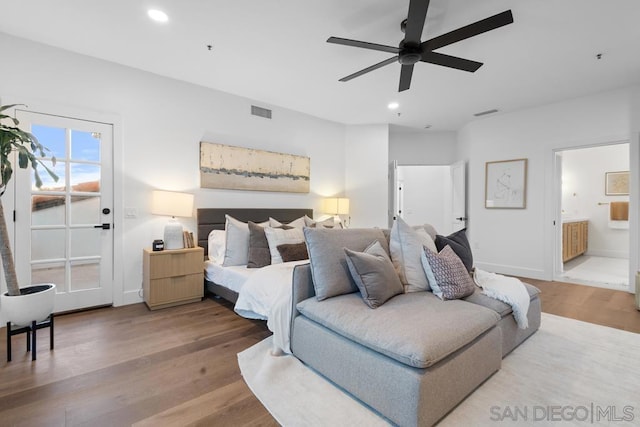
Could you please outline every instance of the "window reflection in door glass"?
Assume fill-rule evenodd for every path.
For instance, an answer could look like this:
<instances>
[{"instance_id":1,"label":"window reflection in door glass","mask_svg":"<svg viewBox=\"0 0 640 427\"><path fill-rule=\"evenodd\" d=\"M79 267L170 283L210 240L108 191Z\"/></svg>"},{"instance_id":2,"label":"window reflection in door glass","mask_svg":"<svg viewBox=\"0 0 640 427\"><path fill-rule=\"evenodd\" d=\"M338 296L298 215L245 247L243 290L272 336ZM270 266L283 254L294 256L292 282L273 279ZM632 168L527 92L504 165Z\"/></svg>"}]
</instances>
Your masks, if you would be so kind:
<instances>
[{"instance_id":1,"label":"window reflection in door glass","mask_svg":"<svg viewBox=\"0 0 640 427\"><path fill-rule=\"evenodd\" d=\"M79 163L71 163L70 179L72 188L71 187L72 192L100 192L100 166L98 165Z\"/></svg>"},{"instance_id":2,"label":"window reflection in door glass","mask_svg":"<svg viewBox=\"0 0 640 427\"><path fill-rule=\"evenodd\" d=\"M100 203L101 199L100 196L71 196L70 213L70 224L74 225L87 224L96 224L101 222L100 209Z\"/></svg>"},{"instance_id":3,"label":"window reflection in door glass","mask_svg":"<svg viewBox=\"0 0 640 427\"><path fill-rule=\"evenodd\" d=\"M49 157L54 156L59 159L64 159L66 156L65 152L66 130L61 128L39 125L32 125L31 133L36 136L36 137L41 144L50 151L45 151L45 157L49 158Z\"/></svg>"},{"instance_id":4,"label":"window reflection in door glass","mask_svg":"<svg viewBox=\"0 0 640 427\"><path fill-rule=\"evenodd\" d=\"M91 132L72 130L71 133L71 160L78 160L91 161L100 162L100 134L96 132Z\"/></svg>"},{"instance_id":5,"label":"window reflection in door glass","mask_svg":"<svg viewBox=\"0 0 640 427\"><path fill-rule=\"evenodd\" d=\"M65 225L66 210L65 201L66 197L63 195L56 196L38 195L34 195L32 198L32 215L31 217L32 225L36 226L47 225Z\"/></svg>"},{"instance_id":6,"label":"window reflection in door glass","mask_svg":"<svg viewBox=\"0 0 640 427\"><path fill-rule=\"evenodd\" d=\"M47 167L53 171L58 177L57 183L42 166L38 166L38 174L41 178L42 184L42 188L37 188L33 169L31 172L31 188L33 192L42 191L57 191L64 192L66 187L65 172L66 162L62 162L58 161L55 167L50 165L52 164L47 162Z\"/></svg>"}]
</instances>

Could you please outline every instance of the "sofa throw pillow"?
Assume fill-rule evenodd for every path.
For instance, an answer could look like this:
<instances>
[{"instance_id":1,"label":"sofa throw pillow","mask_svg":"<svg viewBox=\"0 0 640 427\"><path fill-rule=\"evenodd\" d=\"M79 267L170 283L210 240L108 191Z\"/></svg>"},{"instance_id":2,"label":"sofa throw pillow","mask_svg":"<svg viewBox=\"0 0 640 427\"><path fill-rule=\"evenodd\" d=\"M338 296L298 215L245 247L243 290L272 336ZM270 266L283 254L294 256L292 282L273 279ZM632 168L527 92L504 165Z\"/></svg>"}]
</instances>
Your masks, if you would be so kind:
<instances>
[{"instance_id":1,"label":"sofa throw pillow","mask_svg":"<svg viewBox=\"0 0 640 427\"><path fill-rule=\"evenodd\" d=\"M424 229L435 242L435 240L437 235L437 231L435 229L431 224L425 223L425 224L411 227L417 230L418 229Z\"/></svg>"},{"instance_id":2,"label":"sofa throw pillow","mask_svg":"<svg viewBox=\"0 0 640 427\"><path fill-rule=\"evenodd\" d=\"M443 300L450 300L463 298L472 294L475 289L475 285L473 281L461 260L455 253L450 246L446 246L440 253L436 253L427 248L423 251L422 262L427 263L435 276L436 286L432 288L433 293Z\"/></svg>"},{"instance_id":3,"label":"sofa throw pillow","mask_svg":"<svg viewBox=\"0 0 640 427\"><path fill-rule=\"evenodd\" d=\"M426 275L421 262L421 255L425 246L436 252L436 247L432 239L424 228L414 229L405 222L402 218L398 218L394 223L391 230L389 243L392 262L397 271L401 281L405 287L405 292L413 292L429 290L430 288Z\"/></svg>"},{"instance_id":4,"label":"sofa throw pillow","mask_svg":"<svg viewBox=\"0 0 640 427\"><path fill-rule=\"evenodd\" d=\"M271 264L283 263L283 260L277 247L283 244L292 244L304 242L304 236L301 228L294 228L284 229L267 227L269 228L265 228L265 233L268 243L271 259Z\"/></svg>"},{"instance_id":5,"label":"sofa throw pillow","mask_svg":"<svg viewBox=\"0 0 640 427\"><path fill-rule=\"evenodd\" d=\"M225 244L226 234L224 230L213 230L209 233L208 240L208 256L210 261L218 265L222 265L224 261L225 251Z\"/></svg>"},{"instance_id":6,"label":"sofa throw pillow","mask_svg":"<svg viewBox=\"0 0 640 427\"><path fill-rule=\"evenodd\" d=\"M308 252L306 247L306 243L302 242L301 243L287 244L282 244L277 246L278 251L280 254L283 262L298 261L310 259L309 258Z\"/></svg>"},{"instance_id":7,"label":"sofa throw pillow","mask_svg":"<svg viewBox=\"0 0 640 427\"><path fill-rule=\"evenodd\" d=\"M393 297L404 292L404 288L386 251L378 241L374 241L362 253L345 248L346 260L350 273L356 284L364 301L370 308L374 309L380 306Z\"/></svg>"},{"instance_id":8,"label":"sofa throw pillow","mask_svg":"<svg viewBox=\"0 0 640 427\"><path fill-rule=\"evenodd\" d=\"M335 217L330 217L321 221L315 221L305 216L305 224L307 227L318 228L331 228L329 229L335 228L340 229L344 228L344 227L340 219Z\"/></svg>"},{"instance_id":9,"label":"sofa throw pillow","mask_svg":"<svg viewBox=\"0 0 640 427\"><path fill-rule=\"evenodd\" d=\"M435 242L437 250L441 251L445 246L449 245L462 261L464 264L468 272L472 272L473 268L473 258L470 245L466 235L466 228L465 228L447 236L437 235Z\"/></svg>"},{"instance_id":10,"label":"sofa throw pillow","mask_svg":"<svg viewBox=\"0 0 640 427\"><path fill-rule=\"evenodd\" d=\"M226 233L225 246L225 252L223 266L230 266L247 265L248 260L249 238L250 237L248 224L234 218L229 215L225 215L226 220L225 229ZM262 226L267 226L268 222L258 224Z\"/></svg>"},{"instance_id":11,"label":"sofa throw pillow","mask_svg":"<svg viewBox=\"0 0 640 427\"><path fill-rule=\"evenodd\" d=\"M356 251L363 251L375 240L379 241L384 250L388 250L388 242L380 229L328 229L307 227L303 230L309 254L313 284L317 300L323 300L335 296L356 292L358 288L351 276L344 253L344 248Z\"/></svg>"}]
</instances>

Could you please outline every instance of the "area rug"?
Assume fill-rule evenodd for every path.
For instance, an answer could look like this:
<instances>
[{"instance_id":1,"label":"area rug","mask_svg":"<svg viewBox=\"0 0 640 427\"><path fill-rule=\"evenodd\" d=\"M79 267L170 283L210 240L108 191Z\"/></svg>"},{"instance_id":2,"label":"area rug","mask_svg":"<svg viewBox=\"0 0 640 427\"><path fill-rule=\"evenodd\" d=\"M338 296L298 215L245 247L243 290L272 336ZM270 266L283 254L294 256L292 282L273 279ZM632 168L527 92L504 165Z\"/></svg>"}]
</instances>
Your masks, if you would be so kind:
<instances>
[{"instance_id":1,"label":"area rug","mask_svg":"<svg viewBox=\"0 0 640 427\"><path fill-rule=\"evenodd\" d=\"M503 360L501 369L477 389L443 419L438 426L555 425L567 426L606 425L640 425L640 335L624 331L543 313L541 329ZM386 420L291 356L271 356L271 338L267 339L238 354L240 369L248 386L279 423L284 426L368 426L389 425Z\"/></svg>"}]
</instances>

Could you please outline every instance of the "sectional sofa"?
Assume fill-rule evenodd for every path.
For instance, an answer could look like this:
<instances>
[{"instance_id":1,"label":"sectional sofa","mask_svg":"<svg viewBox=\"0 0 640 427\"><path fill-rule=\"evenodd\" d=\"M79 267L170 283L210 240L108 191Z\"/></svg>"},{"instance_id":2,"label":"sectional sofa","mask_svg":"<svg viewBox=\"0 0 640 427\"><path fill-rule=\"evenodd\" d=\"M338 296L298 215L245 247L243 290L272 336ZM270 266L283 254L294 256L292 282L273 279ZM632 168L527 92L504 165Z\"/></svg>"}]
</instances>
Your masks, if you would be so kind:
<instances>
[{"instance_id":1,"label":"sectional sofa","mask_svg":"<svg viewBox=\"0 0 640 427\"><path fill-rule=\"evenodd\" d=\"M388 252L388 235L377 229L305 231L311 264L297 266L294 272L291 329L291 351L299 359L395 424L403 426L432 426L500 368L502 358L538 329L541 309L538 289L530 285L525 285L530 297L527 329L518 329L509 305L483 295L479 289L466 298L444 301L427 291L398 294L374 309L364 303L361 294L353 291L354 283L344 256L345 250L363 251L375 240Z\"/></svg>"}]
</instances>

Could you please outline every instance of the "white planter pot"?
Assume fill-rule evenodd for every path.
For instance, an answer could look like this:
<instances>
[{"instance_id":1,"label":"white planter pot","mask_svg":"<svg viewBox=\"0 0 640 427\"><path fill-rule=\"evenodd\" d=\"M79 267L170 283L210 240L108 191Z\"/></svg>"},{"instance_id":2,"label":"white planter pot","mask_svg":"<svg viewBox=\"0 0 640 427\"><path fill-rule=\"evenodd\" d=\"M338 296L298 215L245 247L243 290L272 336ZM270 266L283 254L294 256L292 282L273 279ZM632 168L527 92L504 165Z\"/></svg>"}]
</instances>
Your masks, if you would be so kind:
<instances>
[{"instance_id":1,"label":"white planter pot","mask_svg":"<svg viewBox=\"0 0 640 427\"><path fill-rule=\"evenodd\" d=\"M37 284L21 288L23 295L17 296L10 296L6 293L1 295L1 308L4 314L5 319L16 326L29 326L33 320L38 322L44 320L53 312L55 297L55 284L46 283L44 284ZM40 292L27 293L37 287L43 288Z\"/></svg>"}]
</instances>

